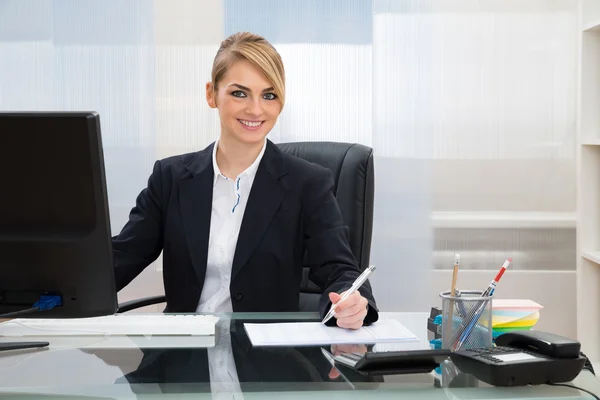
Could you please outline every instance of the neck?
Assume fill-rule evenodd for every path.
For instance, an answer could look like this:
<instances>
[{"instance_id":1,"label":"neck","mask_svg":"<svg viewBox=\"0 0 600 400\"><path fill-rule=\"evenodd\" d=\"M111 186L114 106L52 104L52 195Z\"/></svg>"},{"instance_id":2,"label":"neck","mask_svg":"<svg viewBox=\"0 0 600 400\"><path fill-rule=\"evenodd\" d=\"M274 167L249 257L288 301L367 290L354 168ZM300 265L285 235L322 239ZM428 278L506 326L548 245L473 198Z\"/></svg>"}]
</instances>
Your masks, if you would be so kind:
<instances>
[{"instance_id":1,"label":"neck","mask_svg":"<svg viewBox=\"0 0 600 400\"><path fill-rule=\"evenodd\" d=\"M256 159L260 153L265 142L262 141L256 144L244 144L226 139L221 136L218 146L216 156L217 164L222 174L231 179L235 179L238 175L247 169Z\"/></svg>"}]
</instances>

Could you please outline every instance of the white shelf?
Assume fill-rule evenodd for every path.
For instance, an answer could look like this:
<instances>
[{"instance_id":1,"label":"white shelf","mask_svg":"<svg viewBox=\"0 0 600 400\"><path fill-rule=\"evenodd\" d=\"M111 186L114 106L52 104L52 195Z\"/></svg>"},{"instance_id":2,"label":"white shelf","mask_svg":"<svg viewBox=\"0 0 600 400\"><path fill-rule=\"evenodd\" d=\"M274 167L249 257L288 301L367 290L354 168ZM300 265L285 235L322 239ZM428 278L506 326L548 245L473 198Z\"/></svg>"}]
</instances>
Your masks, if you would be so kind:
<instances>
[{"instance_id":1,"label":"white shelf","mask_svg":"<svg viewBox=\"0 0 600 400\"><path fill-rule=\"evenodd\" d=\"M431 215L432 226L435 228L576 228L576 213L516 212L433 212Z\"/></svg>"},{"instance_id":2,"label":"white shelf","mask_svg":"<svg viewBox=\"0 0 600 400\"><path fill-rule=\"evenodd\" d=\"M600 139L590 139L588 140L582 140L582 142L581 144L585 146L600 146Z\"/></svg>"},{"instance_id":3,"label":"white shelf","mask_svg":"<svg viewBox=\"0 0 600 400\"><path fill-rule=\"evenodd\" d=\"M597 264L600 264L600 251L586 251L582 252L582 257Z\"/></svg>"},{"instance_id":4,"label":"white shelf","mask_svg":"<svg viewBox=\"0 0 600 400\"><path fill-rule=\"evenodd\" d=\"M600 105L600 0L580 0L579 14L581 31L578 50L579 64L577 135L576 159L577 191L577 244L579 257L577 257L577 338L583 350L591 359L600 360L600 315L599 311L600 297L600 249L598 245L600 241L600 119L598 112Z\"/></svg>"},{"instance_id":5,"label":"white shelf","mask_svg":"<svg viewBox=\"0 0 600 400\"><path fill-rule=\"evenodd\" d=\"M594 21L585 25L584 25L582 30L585 32L600 32L600 20L596 20L598 21Z\"/></svg>"}]
</instances>

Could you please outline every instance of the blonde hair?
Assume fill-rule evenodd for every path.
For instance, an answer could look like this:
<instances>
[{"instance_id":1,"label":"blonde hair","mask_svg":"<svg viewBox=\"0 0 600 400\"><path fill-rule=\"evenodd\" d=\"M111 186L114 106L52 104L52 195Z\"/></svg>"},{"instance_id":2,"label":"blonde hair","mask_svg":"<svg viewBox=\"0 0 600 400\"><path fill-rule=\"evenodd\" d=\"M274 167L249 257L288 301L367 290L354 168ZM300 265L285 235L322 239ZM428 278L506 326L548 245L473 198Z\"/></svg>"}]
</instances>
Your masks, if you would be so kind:
<instances>
[{"instance_id":1,"label":"blonde hair","mask_svg":"<svg viewBox=\"0 0 600 400\"><path fill-rule=\"evenodd\" d=\"M218 91L218 84L225 74L231 65L240 60L246 60L259 69L274 88L274 92L280 102L282 109L285 102L285 73L283 63L281 57L274 47L263 37L249 32L240 32L232 35L227 38L222 42L214 60L211 75L211 80L215 91Z\"/></svg>"}]
</instances>

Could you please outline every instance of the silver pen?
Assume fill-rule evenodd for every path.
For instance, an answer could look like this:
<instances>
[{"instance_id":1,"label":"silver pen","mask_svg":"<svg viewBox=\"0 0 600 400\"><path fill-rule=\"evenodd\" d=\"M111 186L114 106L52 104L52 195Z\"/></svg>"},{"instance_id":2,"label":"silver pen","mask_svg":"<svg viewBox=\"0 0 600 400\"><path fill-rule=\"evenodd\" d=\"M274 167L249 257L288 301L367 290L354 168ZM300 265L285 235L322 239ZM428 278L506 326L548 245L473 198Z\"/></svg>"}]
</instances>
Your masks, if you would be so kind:
<instances>
[{"instance_id":1,"label":"silver pen","mask_svg":"<svg viewBox=\"0 0 600 400\"><path fill-rule=\"evenodd\" d=\"M359 289L368 278L371 274L377 268L373 265L371 265L356 279L349 290L345 292L345 293L337 303L332 305L332 306L322 322L324 324L332 318L335 314L335 310L338 304L342 302Z\"/></svg>"}]
</instances>

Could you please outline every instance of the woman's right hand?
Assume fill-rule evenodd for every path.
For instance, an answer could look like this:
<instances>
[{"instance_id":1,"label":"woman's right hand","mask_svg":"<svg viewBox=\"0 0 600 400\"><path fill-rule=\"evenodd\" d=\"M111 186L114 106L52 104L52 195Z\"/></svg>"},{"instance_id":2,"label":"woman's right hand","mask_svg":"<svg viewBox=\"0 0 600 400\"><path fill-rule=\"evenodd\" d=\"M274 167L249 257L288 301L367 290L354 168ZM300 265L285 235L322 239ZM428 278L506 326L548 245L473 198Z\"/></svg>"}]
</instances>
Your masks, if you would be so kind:
<instances>
[{"instance_id":1,"label":"woman's right hand","mask_svg":"<svg viewBox=\"0 0 600 400\"><path fill-rule=\"evenodd\" d=\"M344 344L340 345L331 345L331 353L335 356L346 353L351 353L364 354L368 351L366 345L362 344ZM329 378L333 380L339 378L341 374L337 368L334 365L329 373Z\"/></svg>"}]
</instances>

